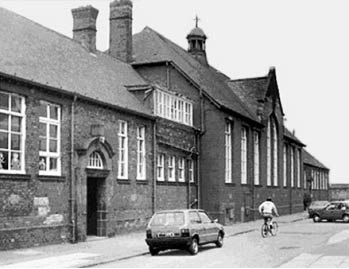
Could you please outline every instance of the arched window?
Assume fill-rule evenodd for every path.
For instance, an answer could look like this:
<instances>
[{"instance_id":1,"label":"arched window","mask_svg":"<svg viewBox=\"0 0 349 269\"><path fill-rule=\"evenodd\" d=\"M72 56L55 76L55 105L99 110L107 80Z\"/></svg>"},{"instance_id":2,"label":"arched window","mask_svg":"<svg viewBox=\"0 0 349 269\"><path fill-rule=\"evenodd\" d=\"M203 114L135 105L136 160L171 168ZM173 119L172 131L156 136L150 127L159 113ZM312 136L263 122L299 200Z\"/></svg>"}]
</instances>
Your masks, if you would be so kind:
<instances>
[{"instance_id":1,"label":"arched window","mask_svg":"<svg viewBox=\"0 0 349 269\"><path fill-rule=\"evenodd\" d=\"M267 186L270 186L271 184L271 124L269 119L267 127Z\"/></svg>"},{"instance_id":2,"label":"arched window","mask_svg":"<svg viewBox=\"0 0 349 269\"><path fill-rule=\"evenodd\" d=\"M270 186L272 185L277 186L278 184L278 134L276 121L272 118L270 118L268 122L267 129L267 185Z\"/></svg>"},{"instance_id":3,"label":"arched window","mask_svg":"<svg viewBox=\"0 0 349 269\"><path fill-rule=\"evenodd\" d=\"M99 169L103 169L103 161L99 153L95 151L94 152L93 151L89 157L89 161L87 167L88 168Z\"/></svg>"},{"instance_id":4,"label":"arched window","mask_svg":"<svg viewBox=\"0 0 349 269\"><path fill-rule=\"evenodd\" d=\"M273 149L273 182L274 186L277 186L278 184L278 136L276 123L273 119L272 121L272 125Z\"/></svg>"}]
</instances>

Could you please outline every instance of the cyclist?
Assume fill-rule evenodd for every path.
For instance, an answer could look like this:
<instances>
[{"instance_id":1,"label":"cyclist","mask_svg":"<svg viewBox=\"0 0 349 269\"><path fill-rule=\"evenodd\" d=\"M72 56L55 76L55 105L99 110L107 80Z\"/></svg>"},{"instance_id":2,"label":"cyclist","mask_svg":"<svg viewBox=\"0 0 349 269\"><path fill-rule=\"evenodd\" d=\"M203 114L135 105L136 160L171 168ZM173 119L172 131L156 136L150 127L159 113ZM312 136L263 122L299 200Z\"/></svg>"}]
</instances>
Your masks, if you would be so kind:
<instances>
[{"instance_id":1,"label":"cyclist","mask_svg":"<svg viewBox=\"0 0 349 269\"><path fill-rule=\"evenodd\" d=\"M273 215L273 211L276 216L279 216L277 209L274 203L273 202L271 197L268 197L258 208L260 213L263 217L264 218L264 222L266 225L269 221L270 225L270 229L272 229L272 225L271 222Z\"/></svg>"}]
</instances>

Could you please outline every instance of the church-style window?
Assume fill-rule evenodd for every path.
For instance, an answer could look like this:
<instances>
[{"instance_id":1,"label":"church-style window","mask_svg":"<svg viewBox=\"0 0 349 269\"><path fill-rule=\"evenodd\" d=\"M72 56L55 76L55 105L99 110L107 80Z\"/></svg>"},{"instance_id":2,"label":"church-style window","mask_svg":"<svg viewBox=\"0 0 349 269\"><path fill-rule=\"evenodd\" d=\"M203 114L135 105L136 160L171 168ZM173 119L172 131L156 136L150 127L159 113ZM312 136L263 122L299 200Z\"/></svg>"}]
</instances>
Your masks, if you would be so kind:
<instances>
[{"instance_id":1,"label":"church-style window","mask_svg":"<svg viewBox=\"0 0 349 269\"><path fill-rule=\"evenodd\" d=\"M0 91L0 173L24 173L24 157L25 117L25 107L24 98L15 94L3 92Z\"/></svg>"},{"instance_id":2,"label":"church-style window","mask_svg":"<svg viewBox=\"0 0 349 269\"><path fill-rule=\"evenodd\" d=\"M100 154L98 152L94 151L94 153L93 151L89 157L89 159L88 163L87 168L98 169L103 169L103 161Z\"/></svg>"}]
</instances>

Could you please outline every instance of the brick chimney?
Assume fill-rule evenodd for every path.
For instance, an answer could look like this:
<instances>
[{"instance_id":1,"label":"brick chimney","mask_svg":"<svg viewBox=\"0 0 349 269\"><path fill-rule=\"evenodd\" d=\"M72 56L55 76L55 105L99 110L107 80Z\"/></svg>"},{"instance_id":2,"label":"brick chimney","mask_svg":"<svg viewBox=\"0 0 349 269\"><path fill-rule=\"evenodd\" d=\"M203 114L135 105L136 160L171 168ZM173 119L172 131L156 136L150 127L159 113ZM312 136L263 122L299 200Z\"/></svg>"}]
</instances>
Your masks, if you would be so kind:
<instances>
[{"instance_id":1,"label":"brick chimney","mask_svg":"<svg viewBox=\"0 0 349 269\"><path fill-rule=\"evenodd\" d=\"M98 13L98 10L93 7L89 5L89 6L82 7L76 8L71 10L73 18L73 39L79 42L83 46L91 52L96 52L96 21Z\"/></svg>"},{"instance_id":2,"label":"brick chimney","mask_svg":"<svg viewBox=\"0 0 349 269\"><path fill-rule=\"evenodd\" d=\"M133 5L131 0L116 0L110 3L110 33L109 54L114 57L119 59L125 62L132 62L132 9Z\"/></svg>"}]
</instances>

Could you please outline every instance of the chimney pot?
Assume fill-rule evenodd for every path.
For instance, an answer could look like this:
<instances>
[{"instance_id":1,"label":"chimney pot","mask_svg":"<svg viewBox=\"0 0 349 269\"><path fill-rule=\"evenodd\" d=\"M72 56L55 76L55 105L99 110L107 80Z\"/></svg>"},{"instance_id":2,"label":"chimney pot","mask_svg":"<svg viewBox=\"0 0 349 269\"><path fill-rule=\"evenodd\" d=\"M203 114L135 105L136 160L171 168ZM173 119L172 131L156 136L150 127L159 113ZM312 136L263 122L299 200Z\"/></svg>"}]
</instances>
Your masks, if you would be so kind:
<instances>
[{"instance_id":1,"label":"chimney pot","mask_svg":"<svg viewBox=\"0 0 349 269\"><path fill-rule=\"evenodd\" d=\"M79 42L83 46L91 52L96 52L96 21L98 14L98 10L90 5L88 6L76 8L71 10L73 18L73 39Z\"/></svg>"}]
</instances>

